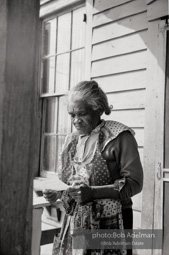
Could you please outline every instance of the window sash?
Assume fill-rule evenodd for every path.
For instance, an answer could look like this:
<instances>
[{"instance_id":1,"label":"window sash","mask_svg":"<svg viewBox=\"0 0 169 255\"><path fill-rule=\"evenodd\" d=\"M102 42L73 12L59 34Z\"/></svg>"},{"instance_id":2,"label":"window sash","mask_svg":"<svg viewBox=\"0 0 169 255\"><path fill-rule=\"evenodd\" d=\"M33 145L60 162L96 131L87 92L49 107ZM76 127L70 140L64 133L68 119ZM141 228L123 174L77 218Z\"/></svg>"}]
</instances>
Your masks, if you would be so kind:
<instances>
[{"instance_id":1,"label":"window sash","mask_svg":"<svg viewBox=\"0 0 169 255\"><path fill-rule=\"evenodd\" d=\"M43 38L48 42L43 43L42 69L43 72L41 86L41 92L40 96L43 100L43 116L41 162L41 174L46 175L51 173L57 173L58 167L58 156L60 152L67 133L70 133L72 128L71 123L71 119L68 117L65 93L76 83L84 78L84 63L85 41L85 34L83 36L81 32L85 33L85 23L81 21L83 28L80 29L78 21L79 17L83 18L84 7L80 7L79 9L71 11L65 14L53 18L46 22L43 26L44 31L47 31L46 39L43 35ZM66 30L59 34L59 30L67 25L68 21L70 21L70 27L66 26ZM51 37L48 31L56 31L56 36ZM65 43L63 40L65 34L68 35ZM62 20L66 20L65 24L61 24ZM81 38L78 40L75 38ZM49 76L52 75L52 78Z\"/></svg>"}]
</instances>

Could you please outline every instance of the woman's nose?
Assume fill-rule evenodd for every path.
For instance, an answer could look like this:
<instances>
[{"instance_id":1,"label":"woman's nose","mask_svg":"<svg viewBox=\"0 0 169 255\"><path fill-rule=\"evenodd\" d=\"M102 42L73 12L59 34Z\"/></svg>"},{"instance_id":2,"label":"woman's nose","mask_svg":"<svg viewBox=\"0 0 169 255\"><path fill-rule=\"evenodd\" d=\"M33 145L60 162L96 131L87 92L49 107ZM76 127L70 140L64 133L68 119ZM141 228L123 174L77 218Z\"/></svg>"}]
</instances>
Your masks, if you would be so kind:
<instances>
[{"instance_id":1,"label":"woman's nose","mask_svg":"<svg viewBox=\"0 0 169 255\"><path fill-rule=\"evenodd\" d=\"M80 123L81 121L81 119L77 116L76 115L73 121L75 123Z\"/></svg>"}]
</instances>

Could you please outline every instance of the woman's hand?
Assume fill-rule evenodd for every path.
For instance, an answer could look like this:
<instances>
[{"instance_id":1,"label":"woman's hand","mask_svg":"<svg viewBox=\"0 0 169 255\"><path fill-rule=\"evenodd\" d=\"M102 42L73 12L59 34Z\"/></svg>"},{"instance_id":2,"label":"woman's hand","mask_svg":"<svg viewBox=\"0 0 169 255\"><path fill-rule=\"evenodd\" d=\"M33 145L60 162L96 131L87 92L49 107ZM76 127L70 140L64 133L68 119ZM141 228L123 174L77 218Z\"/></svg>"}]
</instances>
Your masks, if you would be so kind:
<instances>
[{"instance_id":1,"label":"woman's hand","mask_svg":"<svg viewBox=\"0 0 169 255\"><path fill-rule=\"evenodd\" d=\"M61 192L59 191L47 189L46 188L43 192L43 195L46 200L51 203L55 203L57 199L59 199L61 196Z\"/></svg>"},{"instance_id":2,"label":"woman's hand","mask_svg":"<svg viewBox=\"0 0 169 255\"><path fill-rule=\"evenodd\" d=\"M89 202L93 200L93 191L92 187L82 184L80 185L74 184L76 185L72 186L71 187L67 189L68 194L78 203L82 203L83 204Z\"/></svg>"}]
</instances>

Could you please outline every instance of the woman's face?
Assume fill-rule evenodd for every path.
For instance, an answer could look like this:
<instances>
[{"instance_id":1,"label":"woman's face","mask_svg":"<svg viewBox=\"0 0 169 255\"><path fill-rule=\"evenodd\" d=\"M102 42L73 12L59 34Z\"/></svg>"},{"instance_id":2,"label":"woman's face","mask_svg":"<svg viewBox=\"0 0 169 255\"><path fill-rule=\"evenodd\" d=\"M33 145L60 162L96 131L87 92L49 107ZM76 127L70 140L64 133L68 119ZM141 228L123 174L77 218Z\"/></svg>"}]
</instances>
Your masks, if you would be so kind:
<instances>
[{"instance_id":1,"label":"woman's face","mask_svg":"<svg viewBox=\"0 0 169 255\"><path fill-rule=\"evenodd\" d=\"M98 125L100 121L100 117L99 112L98 110L93 110L92 108L86 101L82 100L72 100L74 101L70 101L68 105L68 112L71 117L72 122L75 127L76 128L80 135L86 135L92 132L93 129Z\"/></svg>"}]
</instances>

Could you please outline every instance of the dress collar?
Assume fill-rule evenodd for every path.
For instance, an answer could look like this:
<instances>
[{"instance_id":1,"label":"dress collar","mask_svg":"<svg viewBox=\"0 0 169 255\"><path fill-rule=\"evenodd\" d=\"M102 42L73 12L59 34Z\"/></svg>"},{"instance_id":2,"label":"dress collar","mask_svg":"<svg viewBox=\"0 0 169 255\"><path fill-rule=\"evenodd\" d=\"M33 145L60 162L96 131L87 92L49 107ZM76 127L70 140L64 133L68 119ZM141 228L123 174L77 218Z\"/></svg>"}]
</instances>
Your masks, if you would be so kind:
<instances>
[{"instance_id":1,"label":"dress collar","mask_svg":"<svg viewBox=\"0 0 169 255\"><path fill-rule=\"evenodd\" d=\"M79 137L80 139L87 138L95 133L99 133L101 128L104 126L105 122L104 120L101 120L101 123L94 128L90 134L83 135L79 135Z\"/></svg>"},{"instance_id":2,"label":"dress collar","mask_svg":"<svg viewBox=\"0 0 169 255\"><path fill-rule=\"evenodd\" d=\"M96 125L95 129L93 129L91 133L96 133L100 132L101 128L104 126L105 122L104 120L101 120L101 122L97 127Z\"/></svg>"}]
</instances>

